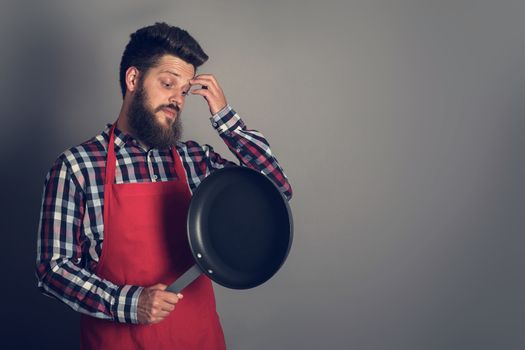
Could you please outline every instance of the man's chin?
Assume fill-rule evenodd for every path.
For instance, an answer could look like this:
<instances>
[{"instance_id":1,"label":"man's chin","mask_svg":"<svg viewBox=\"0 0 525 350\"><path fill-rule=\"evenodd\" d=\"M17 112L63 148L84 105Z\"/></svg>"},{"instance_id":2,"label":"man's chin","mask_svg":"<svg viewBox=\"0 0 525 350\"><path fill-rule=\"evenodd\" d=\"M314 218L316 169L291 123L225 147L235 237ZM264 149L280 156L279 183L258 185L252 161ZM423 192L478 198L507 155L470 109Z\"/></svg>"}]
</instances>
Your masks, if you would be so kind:
<instances>
[{"instance_id":1,"label":"man's chin","mask_svg":"<svg viewBox=\"0 0 525 350\"><path fill-rule=\"evenodd\" d=\"M161 111L160 112L156 114L156 121L157 125L161 125L161 126L166 128L170 128L174 125L178 118L178 116L177 115L173 116L169 116L169 115Z\"/></svg>"}]
</instances>

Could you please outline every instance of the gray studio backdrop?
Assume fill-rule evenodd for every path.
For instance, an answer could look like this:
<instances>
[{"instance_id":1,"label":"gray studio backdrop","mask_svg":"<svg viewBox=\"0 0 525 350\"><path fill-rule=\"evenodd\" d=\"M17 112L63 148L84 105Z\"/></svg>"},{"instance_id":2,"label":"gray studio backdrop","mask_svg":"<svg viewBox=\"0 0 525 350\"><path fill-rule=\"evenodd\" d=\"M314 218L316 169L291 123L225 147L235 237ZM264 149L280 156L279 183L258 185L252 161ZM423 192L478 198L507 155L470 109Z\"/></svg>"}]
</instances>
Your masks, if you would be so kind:
<instances>
[{"instance_id":1,"label":"gray studio backdrop","mask_svg":"<svg viewBox=\"0 0 525 350\"><path fill-rule=\"evenodd\" d=\"M165 21L186 28L198 39L211 58L201 71L216 74L230 102L250 127L265 133L292 183L294 195L291 205L295 220L295 241L288 260L276 277L254 290L236 291L214 286L229 349L525 349L525 275L524 270L525 148L525 1L314 1L286 0L256 1L64 1L2 3L0 22L2 201L3 316L5 348L71 349L78 347L78 315L60 303L39 294L33 272L40 201L44 175L60 152L91 137L116 118L121 101L117 80L118 63L130 32L156 21ZM234 160L208 123L206 103L192 95L184 112L185 138L211 144L222 154Z\"/></svg>"}]
</instances>

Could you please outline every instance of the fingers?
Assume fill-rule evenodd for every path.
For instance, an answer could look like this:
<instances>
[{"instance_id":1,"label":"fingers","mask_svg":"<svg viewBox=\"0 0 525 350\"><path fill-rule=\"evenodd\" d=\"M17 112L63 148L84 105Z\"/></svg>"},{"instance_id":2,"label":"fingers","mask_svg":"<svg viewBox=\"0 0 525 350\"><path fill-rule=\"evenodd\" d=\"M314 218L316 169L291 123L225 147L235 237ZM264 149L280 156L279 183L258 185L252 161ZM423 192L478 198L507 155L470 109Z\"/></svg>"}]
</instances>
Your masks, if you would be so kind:
<instances>
[{"instance_id":1,"label":"fingers","mask_svg":"<svg viewBox=\"0 0 525 350\"><path fill-rule=\"evenodd\" d=\"M206 88L202 88L198 89L190 90L190 93L195 95L199 95L207 98L210 97L212 97L212 93Z\"/></svg>"},{"instance_id":2,"label":"fingers","mask_svg":"<svg viewBox=\"0 0 525 350\"><path fill-rule=\"evenodd\" d=\"M139 323L146 324L158 323L168 316L174 309L179 300L183 298L183 295L179 293L177 294L166 291L165 290L167 286L163 284L158 284L144 289L139 296L139 299L137 307L137 315Z\"/></svg>"},{"instance_id":3,"label":"fingers","mask_svg":"<svg viewBox=\"0 0 525 350\"><path fill-rule=\"evenodd\" d=\"M210 111L212 115L218 112L227 105L226 99L222 90L216 79L213 75L209 74L202 74L197 76L190 80L190 83L192 86L197 85L201 85L201 88L190 90L190 94L203 96L206 100L209 106Z\"/></svg>"},{"instance_id":4,"label":"fingers","mask_svg":"<svg viewBox=\"0 0 525 350\"><path fill-rule=\"evenodd\" d=\"M158 295L161 300L167 303L174 305L183 297L181 293L176 294L171 292L165 291L157 291Z\"/></svg>"},{"instance_id":5,"label":"fingers","mask_svg":"<svg viewBox=\"0 0 525 350\"><path fill-rule=\"evenodd\" d=\"M154 285L148 288L150 289L161 290L165 290L167 287L168 286L161 283L157 283L159 284Z\"/></svg>"},{"instance_id":6,"label":"fingers","mask_svg":"<svg viewBox=\"0 0 525 350\"><path fill-rule=\"evenodd\" d=\"M220 87L216 79L213 75L209 74L203 74L196 76L190 80L190 84L193 85L200 85L205 86L209 88L211 87L216 89L220 89Z\"/></svg>"},{"instance_id":7,"label":"fingers","mask_svg":"<svg viewBox=\"0 0 525 350\"><path fill-rule=\"evenodd\" d=\"M212 75L201 75L194 78L190 80L190 86L201 85L201 88L193 89L195 90L190 90L190 93L200 95L206 97L210 97L223 93L215 79Z\"/></svg>"}]
</instances>

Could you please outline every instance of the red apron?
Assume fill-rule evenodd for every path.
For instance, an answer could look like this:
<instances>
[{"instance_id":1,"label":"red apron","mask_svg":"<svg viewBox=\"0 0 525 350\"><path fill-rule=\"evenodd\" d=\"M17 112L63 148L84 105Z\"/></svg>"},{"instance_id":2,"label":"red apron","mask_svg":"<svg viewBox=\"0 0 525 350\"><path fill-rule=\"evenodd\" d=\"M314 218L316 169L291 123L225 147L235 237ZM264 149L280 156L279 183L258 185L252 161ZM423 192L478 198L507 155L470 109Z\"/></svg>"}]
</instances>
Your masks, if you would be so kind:
<instances>
[{"instance_id":1,"label":"red apron","mask_svg":"<svg viewBox=\"0 0 525 350\"><path fill-rule=\"evenodd\" d=\"M186 233L186 217L191 197L182 163L176 149L172 146L172 153L178 180L165 182L114 184L116 164L114 149L114 124L110 131L104 189L104 240L102 252L96 271L97 275L117 285L135 285L147 287L159 283L169 285L190 267L194 262L189 246ZM210 279L203 274L196 280L183 290L184 298L177 303L175 309L161 322L151 325L137 325L121 323L100 319L81 314L81 349L187 349L226 349L224 337L216 310L214 295Z\"/></svg>"}]
</instances>

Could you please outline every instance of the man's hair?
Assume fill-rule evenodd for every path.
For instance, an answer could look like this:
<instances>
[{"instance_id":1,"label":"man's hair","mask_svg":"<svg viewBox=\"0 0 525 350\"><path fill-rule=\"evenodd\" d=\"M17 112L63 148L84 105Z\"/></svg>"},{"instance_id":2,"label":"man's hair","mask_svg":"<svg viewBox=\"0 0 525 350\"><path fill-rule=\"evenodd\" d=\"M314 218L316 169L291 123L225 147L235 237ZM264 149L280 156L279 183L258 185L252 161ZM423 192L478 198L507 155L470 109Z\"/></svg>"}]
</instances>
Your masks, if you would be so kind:
<instances>
[{"instance_id":1,"label":"man's hair","mask_svg":"<svg viewBox=\"0 0 525 350\"><path fill-rule=\"evenodd\" d=\"M199 44L188 32L178 27L172 26L165 23L155 23L154 25L148 26L140 29L130 35L130 40L125 49L121 59L119 77L123 97L125 96L126 90L125 74L129 67L134 66L142 72L146 72L150 68L154 67L158 62L160 58L166 54L170 54L175 56L194 66L195 71L202 64L207 61L208 57Z\"/></svg>"}]
</instances>

